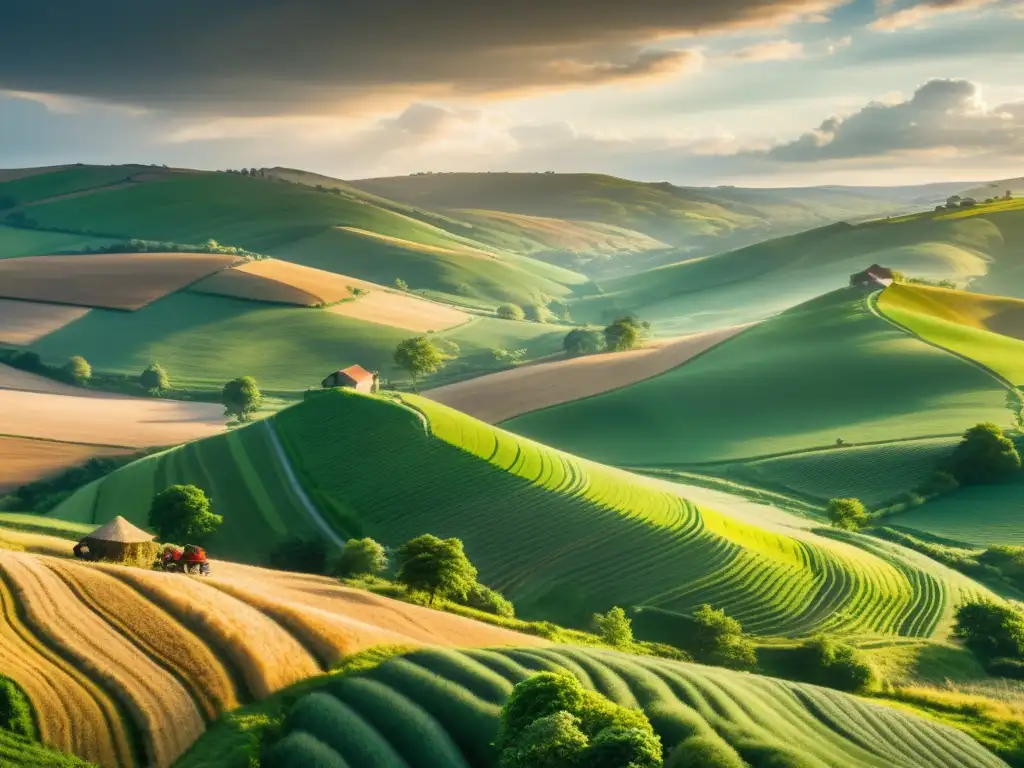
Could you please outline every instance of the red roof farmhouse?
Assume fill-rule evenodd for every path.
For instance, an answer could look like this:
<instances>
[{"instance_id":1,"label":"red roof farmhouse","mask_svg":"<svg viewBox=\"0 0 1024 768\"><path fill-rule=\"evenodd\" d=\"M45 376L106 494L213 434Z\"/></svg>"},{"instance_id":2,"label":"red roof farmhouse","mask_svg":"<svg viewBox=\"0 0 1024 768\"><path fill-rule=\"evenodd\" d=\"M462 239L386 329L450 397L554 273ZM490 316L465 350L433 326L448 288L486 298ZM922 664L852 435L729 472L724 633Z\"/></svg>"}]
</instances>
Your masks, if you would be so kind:
<instances>
[{"instance_id":1,"label":"red roof farmhouse","mask_svg":"<svg viewBox=\"0 0 1024 768\"><path fill-rule=\"evenodd\" d=\"M377 389L377 376L358 365L353 365L346 368L333 372L321 382L323 388L344 387L353 389L359 392L372 393Z\"/></svg>"},{"instance_id":2,"label":"red roof farmhouse","mask_svg":"<svg viewBox=\"0 0 1024 768\"><path fill-rule=\"evenodd\" d=\"M850 280L850 285L862 287L877 286L888 286L893 282L894 276L891 269L875 264L862 272L851 275Z\"/></svg>"}]
</instances>

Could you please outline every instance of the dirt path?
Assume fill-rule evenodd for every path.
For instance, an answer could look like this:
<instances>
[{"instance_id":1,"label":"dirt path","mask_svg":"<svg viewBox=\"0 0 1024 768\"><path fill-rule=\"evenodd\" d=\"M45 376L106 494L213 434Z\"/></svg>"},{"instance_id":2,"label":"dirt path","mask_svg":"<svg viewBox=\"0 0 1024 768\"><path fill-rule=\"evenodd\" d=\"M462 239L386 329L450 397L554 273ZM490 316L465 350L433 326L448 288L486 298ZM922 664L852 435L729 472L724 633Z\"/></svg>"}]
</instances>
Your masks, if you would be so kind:
<instances>
[{"instance_id":1,"label":"dirt path","mask_svg":"<svg viewBox=\"0 0 1024 768\"><path fill-rule=\"evenodd\" d=\"M666 343L629 352L599 354L518 368L426 391L424 396L464 412L488 423L495 424L526 413L611 391L663 374L735 335L750 325L742 325L696 334Z\"/></svg>"}]
</instances>

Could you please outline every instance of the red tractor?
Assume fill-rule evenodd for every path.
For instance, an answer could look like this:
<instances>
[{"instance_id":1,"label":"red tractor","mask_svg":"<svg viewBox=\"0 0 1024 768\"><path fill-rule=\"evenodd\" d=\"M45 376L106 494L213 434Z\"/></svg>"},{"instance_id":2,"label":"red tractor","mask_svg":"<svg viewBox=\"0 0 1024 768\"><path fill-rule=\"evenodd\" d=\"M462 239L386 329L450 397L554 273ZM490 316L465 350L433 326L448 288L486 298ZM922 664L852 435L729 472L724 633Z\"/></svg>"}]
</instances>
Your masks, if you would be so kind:
<instances>
[{"instance_id":1,"label":"red tractor","mask_svg":"<svg viewBox=\"0 0 1024 768\"><path fill-rule=\"evenodd\" d=\"M186 545L183 549L175 547L168 547L164 552L161 559L164 571L189 574L210 575L210 566L204 548L194 545Z\"/></svg>"}]
</instances>

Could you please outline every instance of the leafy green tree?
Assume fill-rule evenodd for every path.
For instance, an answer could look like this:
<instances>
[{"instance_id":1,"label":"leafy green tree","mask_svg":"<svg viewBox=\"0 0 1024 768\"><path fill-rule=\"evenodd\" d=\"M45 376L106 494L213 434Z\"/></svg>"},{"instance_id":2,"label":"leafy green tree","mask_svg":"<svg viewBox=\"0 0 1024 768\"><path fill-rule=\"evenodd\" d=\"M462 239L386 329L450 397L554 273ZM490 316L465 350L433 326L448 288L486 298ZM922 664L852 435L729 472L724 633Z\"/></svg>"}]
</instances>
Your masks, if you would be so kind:
<instances>
[{"instance_id":1,"label":"leafy green tree","mask_svg":"<svg viewBox=\"0 0 1024 768\"><path fill-rule=\"evenodd\" d=\"M509 320L521 321L525 319L525 314L523 309L518 305L510 303L499 305L496 312L497 317Z\"/></svg>"},{"instance_id":2,"label":"leafy green tree","mask_svg":"<svg viewBox=\"0 0 1024 768\"><path fill-rule=\"evenodd\" d=\"M689 737L679 744L669 756L665 763L665 768L747 768L748 765L727 742L711 732L706 734L700 734Z\"/></svg>"},{"instance_id":3,"label":"leafy green tree","mask_svg":"<svg viewBox=\"0 0 1024 768\"><path fill-rule=\"evenodd\" d=\"M158 393L169 388L169 380L166 371L159 364L154 362L145 369L140 376L140 383L143 388L150 392Z\"/></svg>"},{"instance_id":4,"label":"leafy green tree","mask_svg":"<svg viewBox=\"0 0 1024 768\"><path fill-rule=\"evenodd\" d=\"M353 577L367 575L376 575L386 570L388 563L387 553L383 545L370 538L350 539L346 541L334 569L337 576L344 577Z\"/></svg>"},{"instance_id":5,"label":"leafy green tree","mask_svg":"<svg viewBox=\"0 0 1024 768\"><path fill-rule=\"evenodd\" d=\"M238 421L243 422L250 420L252 414L258 410L262 401L262 397L256 381L253 377L246 376L232 380L225 384L222 393L222 401L225 407L225 415L236 417Z\"/></svg>"},{"instance_id":6,"label":"leafy green tree","mask_svg":"<svg viewBox=\"0 0 1024 768\"><path fill-rule=\"evenodd\" d=\"M404 340L398 344L393 354L393 359L396 364L411 375L414 391L418 391L418 381L423 376L435 373L443 367L452 358L452 354L447 354L426 337L422 336Z\"/></svg>"},{"instance_id":7,"label":"leafy green tree","mask_svg":"<svg viewBox=\"0 0 1024 768\"><path fill-rule=\"evenodd\" d=\"M65 365L65 372L72 381L80 386L84 386L92 377L92 369L89 363L81 356L72 356Z\"/></svg>"},{"instance_id":8,"label":"leafy green tree","mask_svg":"<svg viewBox=\"0 0 1024 768\"><path fill-rule=\"evenodd\" d=\"M799 679L815 684L849 692L860 692L869 688L876 679L874 669L864 656L852 646L838 642L825 636L819 636L804 643L796 655L796 665L804 675Z\"/></svg>"},{"instance_id":9,"label":"leafy green tree","mask_svg":"<svg viewBox=\"0 0 1024 768\"><path fill-rule=\"evenodd\" d=\"M409 541L397 553L397 580L411 589L428 593L431 606L437 596L464 601L477 582L477 570L471 563L465 553L462 540L456 538L442 539L426 533Z\"/></svg>"},{"instance_id":10,"label":"leafy green tree","mask_svg":"<svg viewBox=\"0 0 1024 768\"><path fill-rule=\"evenodd\" d=\"M549 715L539 718L526 726L518 736L513 746L506 747L501 753L500 768L569 768L580 765L580 755L587 749L589 742L587 737L580 729L580 722L578 718L566 711L558 711Z\"/></svg>"},{"instance_id":11,"label":"leafy green tree","mask_svg":"<svg viewBox=\"0 0 1024 768\"><path fill-rule=\"evenodd\" d=\"M611 726L598 732L584 753L585 765L589 768L659 768L663 767L661 742L652 729L625 728L620 726Z\"/></svg>"},{"instance_id":12,"label":"leafy green tree","mask_svg":"<svg viewBox=\"0 0 1024 768\"><path fill-rule=\"evenodd\" d=\"M756 654L753 644L744 635L740 622L733 618L727 616L723 609L715 610L709 605L705 604L695 612L693 618L694 626L688 642L688 647L697 662L737 669L748 669L756 666Z\"/></svg>"},{"instance_id":13,"label":"leafy green tree","mask_svg":"<svg viewBox=\"0 0 1024 768\"><path fill-rule=\"evenodd\" d=\"M997 483L1007 480L1021 470L1021 458L1013 442L1007 438L996 424L987 422L978 424L965 432L961 442L954 451L952 458L952 471L957 480L964 485Z\"/></svg>"},{"instance_id":14,"label":"leafy green tree","mask_svg":"<svg viewBox=\"0 0 1024 768\"><path fill-rule=\"evenodd\" d=\"M483 585L477 583L469 592L466 599L466 605L477 610L508 618L512 618L515 614L514 605L499 592Z\"/></svg>"},{"instance_id":15,"label":"leafy green tree","mask_svg":"<svg viewBox=\"0 0 1024 768\"><path fill-rule=\"evenodd\" d=\"M599 332L580 328L576 328L569 332L563 339L563 348L568 357L572 357L596 353L602 350L605 344L605 336Z\"/></svg>"},{"instance_id":16,"label":"leafy green tree","mask_svg":"<svg viewBox=\"0 0 1024 768\"><path fill-rule=\"evenodd\" d=\"M635 348L642 336L649 331L650 325L647 321L641 322L631 316L626 316L617 319L604 329L605 345L608 351L626 351Z\"/></svg>"},{"instance_id":17,"label":"leafy green tree","mask_svg":"<svg viewBox=\"0 0 1024 768\"><path fill-rule=\"evenodd\" d=\"M153 499L149 512L149 527L156 531L159 539L166 542L190 543L200 540L214 532L223 522L222 516L214 514L211 510L210 502L203 490L193 485L174 485L157 494Z\"/></svg>"},{"instance_id":18,"label":"leafy green tree","mask_svg":"<svg viewBox=\"0 0 1024 768\"><path fill-rule=\"evenodd\" d=\"M955 615L954 634L964 640L969 649L983 661L991 661L999 658L1024 659L1024 616L1008 604L1004 604L989 600L975 600L959 606Z\"/></svg>"},{"instance_id":19,"label":"leafy green tree","mask_svg":"<svg viewBox=\"0 0 1024 768\"><path fill-rule=\"evenodd\" d=\"M633 642L632 623L621 607L614 606L606 614L594 613L593 622L598 633L605 642L616 647L629 647Z\"/></svg>"},{"instance_id":20,"label":"leafy green tree","mask_svg":"<svg viewBox=\"0 0 1024 768\"><path fill-rule=\"evenodd\" d=\"M541 303L532 303L527 305L523 308L526 319L532 322L541 323L546 323L553 317L547 306Z\"/></svg>"},{"instance_id":21,"label":"leafy green tree","mask_svg":"<svg viewBox=\"0 0 1024 768\"><path fill-rule=\"evenodd\" d=\"M827 513L833 526L841 529L855 531L867 523L869 519L868 513L864 506L858 499L851 498L830 499L827 508Z\"/></svg>"}]
</instances>

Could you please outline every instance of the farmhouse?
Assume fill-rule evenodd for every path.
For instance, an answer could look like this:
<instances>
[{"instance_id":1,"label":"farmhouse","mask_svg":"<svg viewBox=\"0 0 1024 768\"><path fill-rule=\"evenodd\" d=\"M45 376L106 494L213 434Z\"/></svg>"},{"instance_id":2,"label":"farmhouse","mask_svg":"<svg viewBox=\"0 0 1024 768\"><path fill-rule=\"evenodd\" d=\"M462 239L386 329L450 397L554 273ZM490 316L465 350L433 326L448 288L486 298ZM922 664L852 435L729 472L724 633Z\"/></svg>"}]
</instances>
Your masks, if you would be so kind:
<instances>
[{"instance_id":1,"label":"farmhouse","mask_svg":"<svg viewBox=\"0 0 1024 768\"><path fill-rule=\"evenodd\" d=\"M357 364L332 373L321 382L322 387L326 388L337 387L344 387L353 389L359 392L372 393L377 390L377 375L366 370Z\"/></svg>"},{"instance_id":2,"label":"farmhouse","mask_svg":"<svg viewBox=\"0 0 1024 768\"><path fill-rule=\"evenodd\" d=\"M153 536L135 526L121 516L117 516L113 520L97 529L81 540L73 549L74 555L79 558L89 560L109 560L119 562L142 555L155 557L156 546L153 542Z\"/></svg>"},{"instance_id":3,"label":"farmhouse","mask_svg":"<svg viewBox=\"0 0 1024 768\"><path fill-rule=\"evenodd\" d=\"M893 281L893 270L874 264L862 272L851 275L850 280L850 285L859 287L882 286L889 286Z\"/></svg>"}]
</instances>

